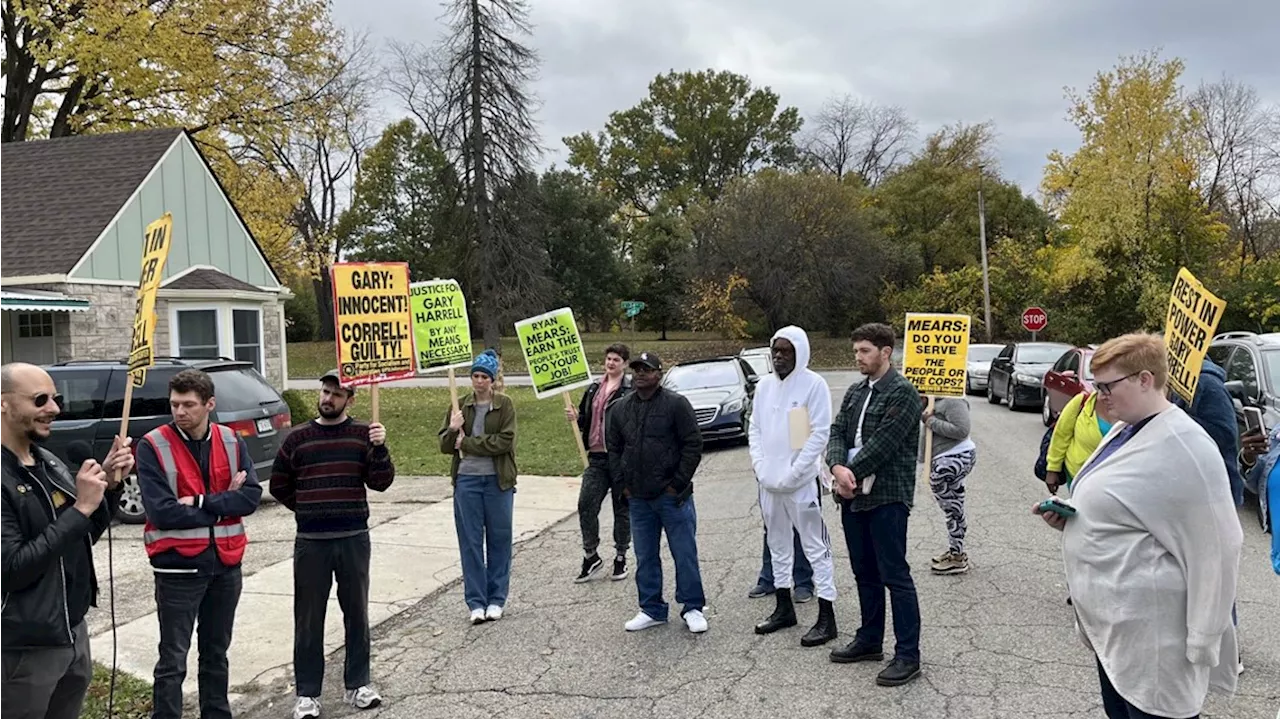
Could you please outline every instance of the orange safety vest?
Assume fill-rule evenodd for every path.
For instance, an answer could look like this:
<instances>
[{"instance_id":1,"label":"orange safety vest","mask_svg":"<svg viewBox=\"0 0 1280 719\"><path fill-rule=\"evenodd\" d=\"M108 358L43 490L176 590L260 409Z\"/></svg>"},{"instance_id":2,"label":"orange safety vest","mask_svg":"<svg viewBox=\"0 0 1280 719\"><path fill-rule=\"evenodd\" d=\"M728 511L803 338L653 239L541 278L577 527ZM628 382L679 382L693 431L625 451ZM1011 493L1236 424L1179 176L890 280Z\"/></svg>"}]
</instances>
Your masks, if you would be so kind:
<instances>
[{"instance_id":1,"label":"orange safety vest","mask_svg":"<svg viewBox=\"0 0 1280 719\"><path fill-rule=\"evenodd\" d=\"M169 423L146 434L143 439L152 443L171 490L180 498L227 491L233 476L240 471L238 438L232 430L222 425L210 423L210 432L214 434L209 461L210 489L205 490L201 469L180 435ZM149 558L173 549L184 557L195 557L207 549L211 541L215 544L220 561L224 566L237 566L241 561L248 541L241 518L229 516L211 527L183 529L158 529L147 519L144 529L144 542Z\"/></svg>"}]
</instances>

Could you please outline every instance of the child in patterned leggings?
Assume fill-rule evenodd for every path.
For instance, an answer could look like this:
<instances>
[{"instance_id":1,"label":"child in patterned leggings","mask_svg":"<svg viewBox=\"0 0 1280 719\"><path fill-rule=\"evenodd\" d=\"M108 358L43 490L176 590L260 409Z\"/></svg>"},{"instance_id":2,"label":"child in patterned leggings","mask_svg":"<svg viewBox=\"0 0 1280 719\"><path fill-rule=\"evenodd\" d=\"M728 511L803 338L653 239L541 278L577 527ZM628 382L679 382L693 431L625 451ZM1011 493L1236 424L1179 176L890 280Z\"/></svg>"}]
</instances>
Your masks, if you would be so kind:
<instances>
[{"instance_id":1,"label":"child in patterned leggings","mask_svg":"<svg viewBox=\"0 0 1280 719\"><path fill-rule=\"evenodd\" d=\"M922 417L926 430L933 433L931 458L924 457L925 433L921 433L919 461L930 461L930 483L935 499L946 517L949 545L948 550L932 560L931 570L937 574L960 574L968 571L969 565L964 543L967 527L964 504L966 479L976 463L976 447L970 438L970 414L967 399L940 398L935 400L932 411L926 409Z\"/></svg>"}]
</instances>

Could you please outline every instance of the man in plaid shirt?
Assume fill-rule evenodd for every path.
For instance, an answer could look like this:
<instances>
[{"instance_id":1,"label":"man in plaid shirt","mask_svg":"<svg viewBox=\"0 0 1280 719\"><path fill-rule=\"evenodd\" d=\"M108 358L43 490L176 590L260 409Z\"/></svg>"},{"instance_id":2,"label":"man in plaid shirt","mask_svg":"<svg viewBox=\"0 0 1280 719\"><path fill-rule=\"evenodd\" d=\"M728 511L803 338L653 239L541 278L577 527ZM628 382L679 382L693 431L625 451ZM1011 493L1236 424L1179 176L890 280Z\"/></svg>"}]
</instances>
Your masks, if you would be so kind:
<instances>
[{"instance_id":1,"label":"man in plaid shirt","mask_svg":"<svg viewBox=\"0 0 1280 719\"><path fill-rule=\"evenodd\" d=\"M920 613L917 594L906 558L907 524L915 487L917 449L922 409L921 397L912 384L892 367L891 356L895 340L893 328L882 324L860 326L852 335L858 368L866 379L846 392L840 409L831 426L827 463L831 468L849 554L858 589L862 623L851 643L830 653L832 662L883 661L886 586L892 603L896 644L894 658L875 680L882 686L901 686L920 675Z\"/></svg>"}]
</instances>

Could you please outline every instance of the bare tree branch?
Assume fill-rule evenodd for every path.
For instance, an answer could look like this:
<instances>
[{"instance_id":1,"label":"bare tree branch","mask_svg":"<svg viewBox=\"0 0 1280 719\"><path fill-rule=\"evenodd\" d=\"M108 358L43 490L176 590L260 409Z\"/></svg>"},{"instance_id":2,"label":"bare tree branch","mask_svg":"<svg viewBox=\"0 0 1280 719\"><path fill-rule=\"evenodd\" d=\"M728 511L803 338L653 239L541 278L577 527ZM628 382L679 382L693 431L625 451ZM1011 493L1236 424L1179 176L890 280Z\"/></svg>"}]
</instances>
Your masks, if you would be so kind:
<instances>
[{"instance_id":1,"label":"bare tree branch","mask_svg":"<svg viewBox=\"0 0 1280 719\"><path fill-rule=\"evenodd\" d=\"M916 134L916 125L901 107L877 105L845 95L829 99L811 122L811 128L801 142L804 153L815 166L841 179L847 174L855 173L871 186L878 184L883 177L908 157Z\"/></svg>"}]
</instances>

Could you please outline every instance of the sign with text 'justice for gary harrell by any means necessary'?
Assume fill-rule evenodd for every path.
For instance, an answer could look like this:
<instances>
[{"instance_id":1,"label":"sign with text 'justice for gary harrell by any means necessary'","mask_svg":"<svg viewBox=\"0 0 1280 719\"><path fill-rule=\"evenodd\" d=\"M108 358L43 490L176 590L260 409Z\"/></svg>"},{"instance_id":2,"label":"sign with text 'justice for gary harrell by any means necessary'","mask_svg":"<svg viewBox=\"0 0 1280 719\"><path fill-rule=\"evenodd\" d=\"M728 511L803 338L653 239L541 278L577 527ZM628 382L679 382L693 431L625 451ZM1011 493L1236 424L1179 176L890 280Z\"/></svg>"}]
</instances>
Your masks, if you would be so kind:
<instances>
[{"instance_id":1,"label":"sign with text 'justice for gary harrell by any means necessary'","mask_svg":"<svg viewBox=\"0 0 1280 719\"><path fill-rule=\"evenodd\" d=\"M345 386L357 386L408 378L414 375L414 351L408 263L337 263L332 268L332 280L334 295L334 317L340 379Z\"/></svg>"},{"instance_id":2,"label":"sign with text 'justice for gary harrell by any means necessary'","mask_svg":"<svg viewBox=\"0 0 1280 719\"><path fill-rule=\"evenodd\" d=\"M458 281L451 279L436 279L429 281L412 283L410 294L418 372L423 373L451 368L469 368L473 359L469 320L464 296Z\"/></svg>"},{"instance_id":3,"label":"sign with text 'justice for gary harrell by any means necessary'","mask_svg":"<svg viewBox=\"0 0 1280 719\"><path fill-rule=\"evenodd\" d=\"M903 375L912 382L922 395L938 397L965 397L967 358L971 319L968 315L908 313L906 317L906 327L903 366Z\"/></svg>"}]
</instances>

